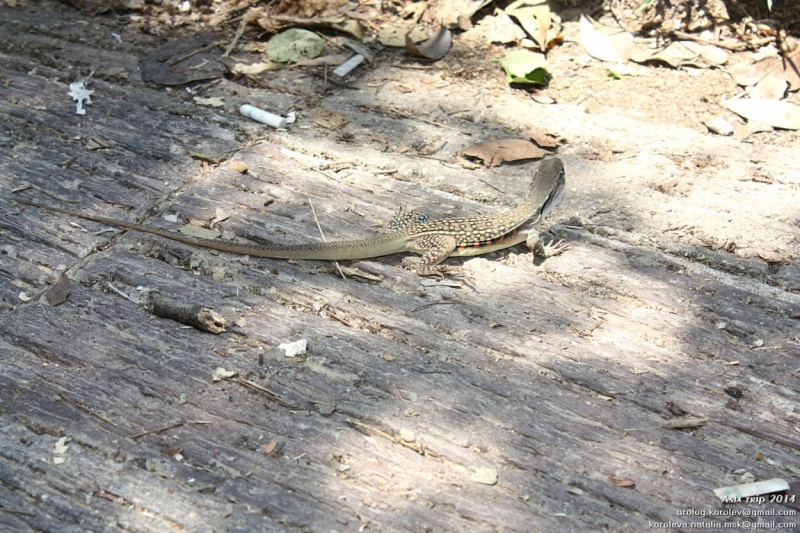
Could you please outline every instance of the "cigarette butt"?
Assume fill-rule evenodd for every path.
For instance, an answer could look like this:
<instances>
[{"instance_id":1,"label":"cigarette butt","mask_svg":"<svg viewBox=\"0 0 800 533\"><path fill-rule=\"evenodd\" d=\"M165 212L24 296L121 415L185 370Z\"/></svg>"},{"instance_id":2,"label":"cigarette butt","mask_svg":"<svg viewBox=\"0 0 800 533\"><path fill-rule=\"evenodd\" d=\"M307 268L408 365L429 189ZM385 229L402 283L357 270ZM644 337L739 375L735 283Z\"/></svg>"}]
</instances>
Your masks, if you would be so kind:
<instances>
[{"instance_id":1,"label":"cigarette butt","mask_svg":"<svg viewBox=\"0 0 800 533\"><path fill-rule=\"evenodd\" d=\"M286 128L287 123L286 119L277 115L268 112L250 105L245 104L241 106L240 113L245 116L274 128L281 129Z\"/></svg>"}]
</instances>

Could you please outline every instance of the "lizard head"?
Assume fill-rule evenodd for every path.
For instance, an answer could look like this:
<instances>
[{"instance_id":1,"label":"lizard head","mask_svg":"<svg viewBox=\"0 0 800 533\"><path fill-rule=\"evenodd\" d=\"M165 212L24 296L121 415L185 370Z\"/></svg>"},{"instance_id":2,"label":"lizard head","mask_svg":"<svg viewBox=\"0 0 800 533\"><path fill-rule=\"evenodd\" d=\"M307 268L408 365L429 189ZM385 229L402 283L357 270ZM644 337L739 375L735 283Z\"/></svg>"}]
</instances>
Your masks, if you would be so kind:
<instances>
[{"instance_id":1,"label":"lizard head","mask_svg":"<svg viewBox=\"0 0 800 533\"><path fill-rule=\"evenodd\" d=\"M542 161L539 166L532 182L529 198L536 198L540 203L540 218L543 219L550 211L556 207L563 197L565 190L565 172L563 162L557 158L551 158Z\"/></svg>"}]
</instances>

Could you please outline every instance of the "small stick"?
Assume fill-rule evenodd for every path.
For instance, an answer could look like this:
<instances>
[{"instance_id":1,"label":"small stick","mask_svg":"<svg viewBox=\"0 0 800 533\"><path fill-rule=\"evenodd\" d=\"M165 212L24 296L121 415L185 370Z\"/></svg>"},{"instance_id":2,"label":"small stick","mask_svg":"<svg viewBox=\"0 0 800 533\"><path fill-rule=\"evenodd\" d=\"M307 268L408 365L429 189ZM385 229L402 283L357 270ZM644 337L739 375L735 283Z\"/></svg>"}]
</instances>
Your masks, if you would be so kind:
<instances>
[{"instance_id":1,"label":"small stick","mask_svg":"<svg viewBox=\"0 0 800 533\"><path fill-rule=\"evenodd\" d=\"M308 200L312 211L314 219L322 238L323 242L327 242L322 229L318 221L317 216L312 202L309 196ZM343 279L347 279L342 271L342 270L338 261L334 261L335 265L336 265L339 272Z\"/></svg>"},{"instance_id":2,"label":"small stick","mask_svg":"<svg viewBox=\"0 0 800 533\"><path fill-rule=\"evenodd\" d=\"M148 430L130 437L132 439L136 439L143 436L164 431L170 429L182 426L185 422L179 422L174 424L156 429Z\"/></svg>"},{"instance_id":3,"label":"small stick","mask_svg":"<svg viewBox=\"0 0 800 533\"><path fill-rule=\"evenodd\" d=\"M96 417L105 422L110 424L115 427L118 425L108 419L97 413L93 411L81 403L71 399L67 397L63 394L60 394L60 397L70 403Z\"/></svg>"},{"instance_id":4,"label":"small stick","mask_svg":"<svg viewBox=\"0 0 800 533\"><path fill-rule=\"evenodd\" d=\"M183 56L171 60L167 63L170 67L192 57L197 54L221 45L225 43L223 39L222 41L217 41L204 47L199 48Z\"/></svg>"}]
</instances>

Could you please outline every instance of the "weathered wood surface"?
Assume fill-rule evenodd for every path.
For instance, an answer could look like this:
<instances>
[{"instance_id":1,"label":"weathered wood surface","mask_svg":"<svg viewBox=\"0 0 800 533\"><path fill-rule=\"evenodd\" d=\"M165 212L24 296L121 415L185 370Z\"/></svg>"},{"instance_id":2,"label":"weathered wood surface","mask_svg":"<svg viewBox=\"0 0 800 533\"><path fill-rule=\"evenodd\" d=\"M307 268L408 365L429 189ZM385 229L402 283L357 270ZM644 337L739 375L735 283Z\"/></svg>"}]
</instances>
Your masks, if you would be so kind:
<instances>
[{"instance_id":1,"label":"weathered wood surface","mask_svg":"<svg viewBox=\"0 0 800 533\"><path fill-rule=\"evenodd\" d=\"M0 319L0 529L11 531L606 531L645 531L651 522L688 522L680 511L723 509L711 490L737 481L740 468L760 479L792 476L785 466L798 464L798 319L800 307L790 299L740 289L694 262L585 232L560 228L574 244L571 251L535 267L524 248L450 264L463 266L463 287L424 285L394 257L350 264L383 280L342 279L331 263L273 261L221 254L130 232L116 238L100 225L12 205L10 191L25 181L38 187L21 193L89 211L168 227L150 213L162 206L189 219L210 220L218 207L234 215L219 226L251 241L305 242L319 239L306 199L310 194L327 239L367 236L394 213L397 197L433 206L434 213L492 211L503 204L486 205L365 171L342 178L308 169L300 155L263 142L237 153L253 172L245 176L225 167L194 177L187 149L219 154L234 147L234 132L157 110L166 103L156 90L104 86L108 93L90 118L77 118L60 102L66 85L6 67L3 80L13 97L0 100L6 136L15 146L0 157L0 233L3 315ZM120 295L141 299L143 288L213 307L227 318L230 331L218 337L151 316L143 306ZM64 269L73 281L68 302L51 308L40 298ZM237 372L279 396L280 402L230 380L212 381L216 367ZM117 142L110 155L87 150L73 139L94 134ZM659 427L682 413L710 419L706 426L683 430ZM307 338L309 354L287 359L277 345ZM471 479L478 468L495 469L498 483L486 486ZM793 510L788 506L748 504L736 508ZM617 487L610 478L635 481L635 487ZM77 155L79 162L61 170L58 164ZM567 169L586 164L566 156ZM68 449L55 450L63 436Z\"/></svg>"}]
</instances>

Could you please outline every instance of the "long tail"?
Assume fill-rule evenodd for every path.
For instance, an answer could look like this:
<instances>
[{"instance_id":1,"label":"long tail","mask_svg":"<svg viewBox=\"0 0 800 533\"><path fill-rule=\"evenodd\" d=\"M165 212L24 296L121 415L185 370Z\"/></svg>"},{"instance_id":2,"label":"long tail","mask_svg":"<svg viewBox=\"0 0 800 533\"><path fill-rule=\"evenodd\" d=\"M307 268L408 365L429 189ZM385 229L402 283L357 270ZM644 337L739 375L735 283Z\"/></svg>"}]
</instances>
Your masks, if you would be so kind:
<instances>
[{"instance_id":1,"label":"long tail","mask_svg":"<svg viewBox=\"0 0 800 533\"><path fill-rule=\"evenodd\" d=\"M87 220L150 234L192 245L242 255L270 258L308 260L340 260L363 259L388 255L404 251L406 243L398 232L379 234L365 239L308 244L290 245L275 244L259 245L251 245L193 237L179 233L115 219L92 215L70 210L46 205L22 199L14 199L19 203Z\"/></svg>"}]
</instances>

